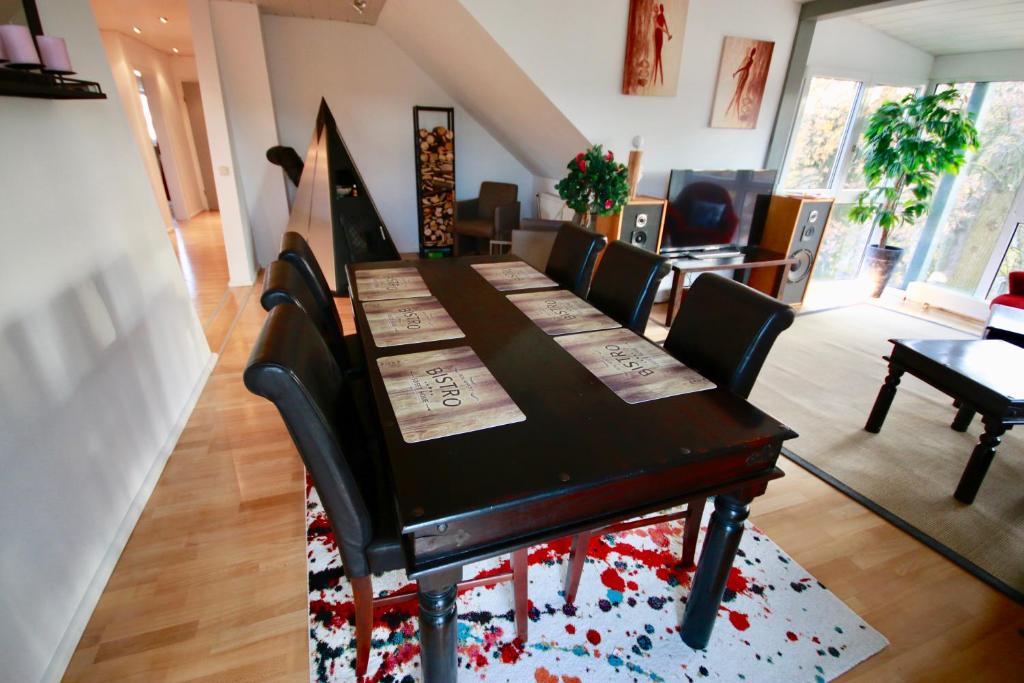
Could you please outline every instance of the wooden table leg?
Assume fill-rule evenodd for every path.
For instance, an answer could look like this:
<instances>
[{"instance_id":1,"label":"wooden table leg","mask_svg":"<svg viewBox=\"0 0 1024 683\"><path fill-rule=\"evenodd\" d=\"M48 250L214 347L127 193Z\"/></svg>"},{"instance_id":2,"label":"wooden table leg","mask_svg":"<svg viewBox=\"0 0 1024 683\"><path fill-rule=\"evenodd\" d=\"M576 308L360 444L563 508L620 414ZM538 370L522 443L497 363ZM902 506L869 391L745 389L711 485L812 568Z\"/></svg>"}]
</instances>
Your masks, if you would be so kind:
<instances>
[{"instance_id":1,"label":"wooden table leg","mask_svg":"<svg viewBox=\"0 0 1024 683\"><path fill-rule=\"evenodd\" d=\"M665 324L666 327L671 327L676 312L681 302L684 275L680 270L673 268L673 277L670 295L667 306L667 310Z\"/></svg>"},{"instance_id":2,"label":"wooden table leg","mask_svg":"<svg viewBox=\"0 0 1024 683\"><path fill-rule=\"evenodd\" d=\"M890 362L888 375L880 389L873 407L864 429L872 433L879 433L895 396L901 377L905 371L897 366Z\"/></svg>"},{"instance_id":3,"label":"wooden table leg","mask_svg":"<svg viewBox=\"0 0 1024 683\"><path fill-rule=\"evenodd\" d=\"M753 497L746 493L733 493L717 496L690 593L684 613L681 628L681 636L684 643L695 649L704 649L708 643L726 587L727 578L732 567L743 531L744 523L749 514L749 504Z\"/></svg>"},{"instance_id":4,"label":"wooden table leg","mask_svg":"<svg viewBox=\"0 0 1024 683\"><path fill-rule=\"evenodd\" d=\"M975 415L975 411L966 403L961 403L958 407L959 409L955 418L951 425L952 429L959 432L965 432L969 426Z\"/></svg>"},{"instance_id":5,"label":"wooden table leg","mask_svg":"<svg viewBox=\"0 0 1024 683\"><path fill-rule=\"evenodd\" d=\"M439 572L418 578L419 618L421 651L420 656L424 683L455 683L457 679L457 630L456 607L457 584L461 580L462 572L460 567Z\"/></svg>"},{"instance_id":6,"label":"wooden table leg","mask_svg":"<svg viewBox=\"0 0 1024 683\"><path fill-rule=\"evenodd\" d=\"M983 419L985 430L973 452L956 490L954 496L957 500L966 504L971 504L974 500L1001 441L1003 435L1007 430L1007 426L998 418L986 416Z\"/></svg>"}]
</instances>

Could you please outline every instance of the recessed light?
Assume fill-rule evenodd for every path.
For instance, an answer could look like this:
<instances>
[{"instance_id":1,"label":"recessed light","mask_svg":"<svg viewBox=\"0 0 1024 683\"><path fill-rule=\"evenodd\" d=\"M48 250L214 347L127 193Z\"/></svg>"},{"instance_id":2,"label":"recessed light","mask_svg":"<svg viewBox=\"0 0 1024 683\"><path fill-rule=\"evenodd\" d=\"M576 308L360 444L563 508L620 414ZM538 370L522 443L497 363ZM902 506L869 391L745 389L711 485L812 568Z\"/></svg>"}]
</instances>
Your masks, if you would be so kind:
<instances>
[{"instance_id":1,"label":"recessed light","mask_svg":"<svg viewBox=\"0 0 1024 683\"><path fill-rule=\"evenodd\" d=\"M133 32L137 34L141 34L142 32L142 30L137 26L133 26L132 28Z\"/></svg>"},{"instance_id":2,"label":"recessed light","mask_svg":"<svg viewBox=\"0 0 1024 683\"><path fill-rule=\"evenodd\" d=\"M142 75L141 71L137 69L135 69L134 68L133 73L136 77L141 77Z\"/></svg>"},{"instance_id":3,"label":"recessed light","mask_svg":"<svg viewBox=\"0 0 1024 683\"><path fill-rule=\"evenodd\" d=\"M160 15L159 20L162 24L166 24L170 22L169 21L166 17Z\"/></svg>"},{"instance_id":4,"label":"recessed light","mask_svg":"<svg viewBox=\"0 0 1024 683\"><path fill-rule=\"evenodd\" d=\"M179 54L179 49L173 46L172 51L175 54Z\"/></svg>"}]
</instances>

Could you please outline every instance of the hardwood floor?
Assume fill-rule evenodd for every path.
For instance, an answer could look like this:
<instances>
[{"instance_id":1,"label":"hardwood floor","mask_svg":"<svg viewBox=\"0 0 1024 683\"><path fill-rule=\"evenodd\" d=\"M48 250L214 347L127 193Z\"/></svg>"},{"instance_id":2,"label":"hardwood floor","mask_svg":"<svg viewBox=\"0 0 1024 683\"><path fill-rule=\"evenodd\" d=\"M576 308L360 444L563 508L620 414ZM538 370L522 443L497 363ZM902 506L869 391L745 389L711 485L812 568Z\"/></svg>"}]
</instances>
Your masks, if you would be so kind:
<instances>
[{"instance_id":1,"label":"hardwood floor","mask_svg":"<svg viewBox=\"0 0 1024 683\"><path fill-rule=\"evenodd\" d=\"M66 681L195 681L308 680L303 470L284 427L271 403L248 394L241 382L241 372L265 314L258 304L258 284L239 301L239 317L226 331L220 360L102 596L66 674ZM787 460L781 464L788 474L753 505L752 521L890 640L892 646L844 676L842 681L1020 681L1024 667L1024 609ZM347 301L341 303L344 326L353 325Z\"/></svg>"}]
</instances>

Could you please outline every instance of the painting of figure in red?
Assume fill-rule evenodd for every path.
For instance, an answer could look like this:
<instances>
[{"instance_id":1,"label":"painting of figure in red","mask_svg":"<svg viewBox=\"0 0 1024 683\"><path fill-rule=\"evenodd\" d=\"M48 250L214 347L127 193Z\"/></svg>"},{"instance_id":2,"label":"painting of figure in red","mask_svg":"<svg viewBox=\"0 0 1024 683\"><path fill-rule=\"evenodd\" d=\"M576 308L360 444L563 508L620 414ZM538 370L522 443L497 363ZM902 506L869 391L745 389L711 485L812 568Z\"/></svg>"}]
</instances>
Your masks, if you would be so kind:
<instances>
[{"instance_id":1,"label":"painting of figure in red","mask_svg":"<svg viewBox=\"0 0 1024 683\"><path fill-rule=\"evenodd\" d=\"M624 95L672 96L676 94L688 6L689 0L630 0L622 90Z\"/></svg>"},{"instance_id":2,"label":"painting of figure in red","mask_svg":"<svg viewBox=\"0 0 1024 683\"><path fill-rule=\"evenodd\" d=\"M711 128L756 128L775 42L728 36L724 40L722 56L711 119Z\"/></svg>"}]
</instances>

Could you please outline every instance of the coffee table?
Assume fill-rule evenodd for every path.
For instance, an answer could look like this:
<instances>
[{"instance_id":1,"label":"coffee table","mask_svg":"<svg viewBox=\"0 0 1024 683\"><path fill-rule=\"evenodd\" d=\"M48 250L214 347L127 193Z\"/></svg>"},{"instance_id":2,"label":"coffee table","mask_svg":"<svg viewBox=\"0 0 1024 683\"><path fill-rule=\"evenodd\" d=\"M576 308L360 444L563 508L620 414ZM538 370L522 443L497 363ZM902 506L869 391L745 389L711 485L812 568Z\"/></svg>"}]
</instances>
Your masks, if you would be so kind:
<instances>
[{"instance_id":1,"label":"coffee table","mask_svg":"<svg viewBox=\"0 0 1024 683\"><path fill-rule=\"evenodd\" d=\"M981 413L985 430L973 452L954 494L958 501L969 504L973 502L1005 432L1018 424L1024 424L1024 350L1005 341L993 339L971 340L910 340L890 339L894 346L889 360L889 371L865 426L866 432L879 433L894 398L902 375L908 372L958 401L961 407L951 427L964 432L975 412Z\"/></svg>"},{"instance_id":2,"label":"coffee table","mask_svg":"<svg viewBox=\"0 0 1024 683\"><path fill-rule=\"evenodd\" d=\"M1001 339L1024 348L1024 309L996 304L991 306L989 319L983 336L987 339Z\"/></svg>"}]
</instances>

